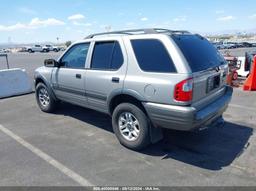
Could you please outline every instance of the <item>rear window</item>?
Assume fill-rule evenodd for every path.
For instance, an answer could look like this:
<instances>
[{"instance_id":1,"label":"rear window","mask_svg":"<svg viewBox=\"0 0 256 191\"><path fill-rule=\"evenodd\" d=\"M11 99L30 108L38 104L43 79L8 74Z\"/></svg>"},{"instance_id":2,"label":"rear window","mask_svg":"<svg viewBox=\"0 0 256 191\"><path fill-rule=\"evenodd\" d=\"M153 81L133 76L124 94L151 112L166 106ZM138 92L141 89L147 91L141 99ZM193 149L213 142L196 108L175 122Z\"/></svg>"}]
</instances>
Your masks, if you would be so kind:
<instances>
[{"instance_id":1,"label":"rear window","mask_svg":"<svg viewBox=\"0 0 256 191\"><path fill-rule=\"evenodd\" d=\"M140 40L133 40L131 41L137 61L140 67L143 71L150 72L162 72L160 73L176 72L176 70L172 60L171 59L166 49L162 43L158 40L154 39L142 39Z\"/></svg>"},{"instance_id":2,"label":"rear window","mask_svg":"<svg viewBox=\"0 0 256 191\"><path fill-rule=\"evenodd\" d=\"M192 72L196 72L208 69L208 68L212 68L226 63L223 57L217 50L209 41L202 37L198 35L173 35L172 37L182 52L186 59L192 71Z\"/></svg>"}]
</instances>

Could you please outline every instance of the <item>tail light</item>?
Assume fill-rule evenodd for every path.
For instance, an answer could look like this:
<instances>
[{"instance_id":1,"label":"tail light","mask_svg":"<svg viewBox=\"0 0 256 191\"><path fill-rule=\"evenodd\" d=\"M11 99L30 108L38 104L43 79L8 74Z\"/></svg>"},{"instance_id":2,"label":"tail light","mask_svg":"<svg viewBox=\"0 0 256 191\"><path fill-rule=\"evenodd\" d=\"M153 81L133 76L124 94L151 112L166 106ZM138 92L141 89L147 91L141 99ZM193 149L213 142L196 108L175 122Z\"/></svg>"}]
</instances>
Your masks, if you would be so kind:
<instances>
[{"instance_id":1,"label":"tail light","mask_svg":"<svg viewBox=\"0 0 256 191\"><path fill-rule=\"evenodd\" d=\"M182 101L187 102L192 100L193 88L193 78L189 78L189 79L184 80L180 82L175 86L174 95L174 99L177 101Z\"/></svg>"}]
</instances>

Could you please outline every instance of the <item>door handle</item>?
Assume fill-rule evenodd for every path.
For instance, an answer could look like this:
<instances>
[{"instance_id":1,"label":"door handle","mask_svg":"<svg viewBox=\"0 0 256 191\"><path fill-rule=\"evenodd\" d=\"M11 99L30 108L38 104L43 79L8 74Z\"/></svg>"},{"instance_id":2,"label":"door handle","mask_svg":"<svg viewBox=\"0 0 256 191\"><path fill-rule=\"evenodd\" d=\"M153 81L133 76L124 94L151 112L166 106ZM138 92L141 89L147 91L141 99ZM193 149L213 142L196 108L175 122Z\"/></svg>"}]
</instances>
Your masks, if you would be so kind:
<instances>
[{"instance_id":1,"label":"door handle","mask_svg":"<svg viewBox=\"0 0 256 191\"><path fill-rule=\"evenodd\" d=\"M120 79L119 77L112 77L112 82L117 83L119 83Z\"/></svg>"},{"instance_id":2,"label":"door handle","mask_svg":"<svg viewBox=\"0 0 256 191\"><path fill-rule=\"evenodd\" d=\"M81 74L76 74L76 78L78 79L81 79Z\"/></svg>"}]
</instances>

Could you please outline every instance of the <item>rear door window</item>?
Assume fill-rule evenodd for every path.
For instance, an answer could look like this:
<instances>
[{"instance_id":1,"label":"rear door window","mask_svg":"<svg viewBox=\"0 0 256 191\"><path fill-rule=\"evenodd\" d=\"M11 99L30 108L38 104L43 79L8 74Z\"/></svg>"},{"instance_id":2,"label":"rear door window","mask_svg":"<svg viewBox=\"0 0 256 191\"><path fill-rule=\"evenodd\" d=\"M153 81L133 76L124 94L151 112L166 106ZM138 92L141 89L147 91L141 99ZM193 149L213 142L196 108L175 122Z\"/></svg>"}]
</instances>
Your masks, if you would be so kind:
<instances>
[{"instance_id":1,"label":"rear door window","mask_svg":"<svg viewBox=\"0 0 256 191\"><path fill-rule=\"evenodd\" d=\"M120 68L124 61L122 52L119 43L115 41L111 41L109 42L96 42L94 48L92 59L91 66L92 69L103 70L116 70Z\"/></svg>"},{"instance_id":2,"label":"rear door window","mask_svg":"<svg viewBox=\"0 0 256 191\"><path fill-rule=\"evenodd\" d=\"M206 39L198 35L186 35L182 34L184 35L172 35L172 37L182 52L186 59L192 71L192 72L196 72L200 71L219 66L226 63L223 57L215 47Z\"/></svg>"},{"instance_id":3,"label":"rear door window","mask_svg":"<svg viewBox=\"0 0 256 191\"><path fill-rule=\"evenodd\" d=\"M138 63L140 68L144 71L149 72L158 72L165 73L176 72L176 70L172 60L169 55L169 54L163 44L159 40L153 39L138 39L136 40L131 40L132 46Z\"/></svg>"}]
</instances>

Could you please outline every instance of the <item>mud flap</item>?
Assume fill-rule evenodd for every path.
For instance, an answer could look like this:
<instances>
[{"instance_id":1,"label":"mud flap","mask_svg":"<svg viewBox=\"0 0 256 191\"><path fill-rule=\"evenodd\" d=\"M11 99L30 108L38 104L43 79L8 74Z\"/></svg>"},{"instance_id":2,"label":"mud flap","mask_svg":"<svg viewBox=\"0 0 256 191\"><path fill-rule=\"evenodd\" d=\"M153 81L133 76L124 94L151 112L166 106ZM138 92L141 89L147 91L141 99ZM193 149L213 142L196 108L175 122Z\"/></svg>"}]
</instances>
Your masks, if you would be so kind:
<instances>
[{"instance_id":1,"label":"mud flap","mask_svg":"<svg viewBox=\"0 0 256 191\"><path fill-rule=\"evenodd\" d=\"M154 127L151 123L150 128L150 140L152 144L156 143L163 139L163 133L162 128L158 127Z\"/></svg>"}]
</instances>

